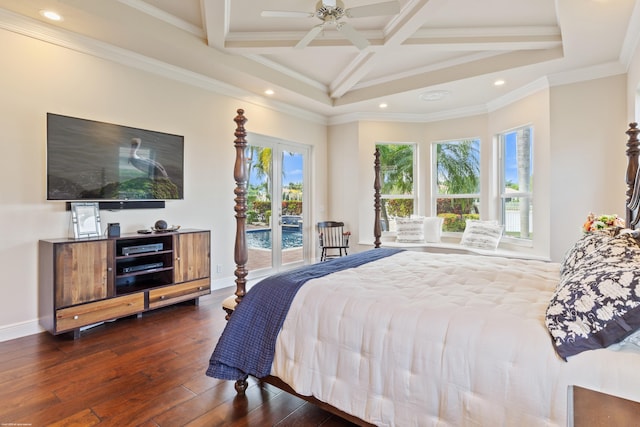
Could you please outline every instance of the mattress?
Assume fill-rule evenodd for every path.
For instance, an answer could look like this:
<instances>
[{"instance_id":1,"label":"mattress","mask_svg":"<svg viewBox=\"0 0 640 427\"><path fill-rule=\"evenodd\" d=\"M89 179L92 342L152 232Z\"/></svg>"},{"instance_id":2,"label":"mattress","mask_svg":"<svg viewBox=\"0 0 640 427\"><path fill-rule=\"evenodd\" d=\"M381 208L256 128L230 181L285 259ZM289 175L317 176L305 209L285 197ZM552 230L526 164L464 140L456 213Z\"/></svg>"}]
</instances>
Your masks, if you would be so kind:
<instances>
[{"instance_id":1,"label":"mattress","mask_svg":"<svg viewBox=\"0 0 640 427\"><path fill-rule=\"evenodd\" d=\"M624 344L611 348L585 352L562 361L555 352L544 321L546 307L559 280L560 264L497 257L404 251L390 257L307 282L296 294L278 337L271 374L279 377L301 394L310 395L371 423L382 426L564 426L567 422L568 406L567 391L568 385L576 385L640 401L640 352L637 346Z\"/></svg>"}]
</instances>

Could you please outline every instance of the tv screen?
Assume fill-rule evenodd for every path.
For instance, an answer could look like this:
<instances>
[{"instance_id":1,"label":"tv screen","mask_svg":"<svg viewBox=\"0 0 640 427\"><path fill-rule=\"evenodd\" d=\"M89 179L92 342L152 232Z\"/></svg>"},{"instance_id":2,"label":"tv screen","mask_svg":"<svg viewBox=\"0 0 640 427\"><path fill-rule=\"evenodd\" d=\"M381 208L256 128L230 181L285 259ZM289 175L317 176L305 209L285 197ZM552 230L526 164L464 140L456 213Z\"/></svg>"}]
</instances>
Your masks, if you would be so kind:
<instances>
[{"instance_id":1,"label":"tv screen","mask_svg":"<svg viewBox=\"0 0 640 427\"><path fill-rule=\"evenodd\" d=\"M184 137L170 134L48 113L47 118L47 200L167 200L183 198L183 175Z\"/></svg>"}]
</instances>

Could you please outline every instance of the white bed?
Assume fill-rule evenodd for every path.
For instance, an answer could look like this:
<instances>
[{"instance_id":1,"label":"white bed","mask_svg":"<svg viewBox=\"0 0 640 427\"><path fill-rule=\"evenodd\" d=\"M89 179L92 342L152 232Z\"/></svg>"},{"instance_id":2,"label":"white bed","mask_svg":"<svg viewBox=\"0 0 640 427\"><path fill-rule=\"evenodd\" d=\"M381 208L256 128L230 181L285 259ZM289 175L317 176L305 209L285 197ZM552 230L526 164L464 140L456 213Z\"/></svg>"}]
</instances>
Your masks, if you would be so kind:
<instances>
[{"instance_id":1,"label":"white bed","mask_svg":"<svg viewBox=\"0 0 640 427\"><path fill-rule=\"evenodd\" d=\"M476 255L426 253L405 251L307 281L296 292L273 341L275 350L266 372L254 374L243 365L240 376L216 373L219 366L233 365L246 354L242 347L227 352L224 341L240 341L243 334L261 334L264 324L237 324L247 311L262 312L263 319L273 318L272 307L255 304L258 284L245 296L247 253L244 238L246 175L237 165L244 165L244 117L241 110L236 119L236 217L239 223L236 244L237 307L213 354L207 375L236 380L236 388L243 393L249 373L318 404L360 425L401 426L563 426L569 424L571 408L568 389L571 384L640 402L640 346L640 287L640 244L634 234L605 233L596 238L586 234L568 253L563 263ZM639 205L638 188L638 129L633 125L629 140L635 144L635 153L629 156L629 205L626 224L636 226ZM614 325L600 315L617 312L621 315ZM379 247L378 220L373 230Z\"/></svg>"},{"instance_id":2,"label":"white bed","mask_svg":"<svg viewBox=\"0 0 640 427\"><path fill-rule=\"evenodd\" d=\"M577 385L640 401L640 348L630 343L615 350L607 349L584 352L564 361L555 353L545 322L545 311L558 282L560 264L473 255L439 254L406 251L384 259L307 282L296 295L278 338L272 372L300 394L313 396L370 423L382 426L474 425L513 426L567 425L567 386ZM628 367L619 371L611 366Z\"/></svg>"}]
</instances>

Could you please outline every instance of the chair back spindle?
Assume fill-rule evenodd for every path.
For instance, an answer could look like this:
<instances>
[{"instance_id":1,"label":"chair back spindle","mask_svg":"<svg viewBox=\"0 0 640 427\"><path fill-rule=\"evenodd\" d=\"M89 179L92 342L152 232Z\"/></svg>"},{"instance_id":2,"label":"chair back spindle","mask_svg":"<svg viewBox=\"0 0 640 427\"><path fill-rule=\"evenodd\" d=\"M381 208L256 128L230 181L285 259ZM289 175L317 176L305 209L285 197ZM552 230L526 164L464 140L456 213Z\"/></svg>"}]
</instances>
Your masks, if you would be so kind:
<instances>
[{"instance_id":1,"label":"chair back spindle","mask_svg":"<svg viewBox=\"0 0 640 427\"><path fill-rule=\"evenodd\" d=\"M329 258L340 257L348 254L349 240L350 232L344 230L344 223L335 221L324 221L317 224L319 243L321 250L321 261L325 261Z\"/></svg>"}]
</instances>

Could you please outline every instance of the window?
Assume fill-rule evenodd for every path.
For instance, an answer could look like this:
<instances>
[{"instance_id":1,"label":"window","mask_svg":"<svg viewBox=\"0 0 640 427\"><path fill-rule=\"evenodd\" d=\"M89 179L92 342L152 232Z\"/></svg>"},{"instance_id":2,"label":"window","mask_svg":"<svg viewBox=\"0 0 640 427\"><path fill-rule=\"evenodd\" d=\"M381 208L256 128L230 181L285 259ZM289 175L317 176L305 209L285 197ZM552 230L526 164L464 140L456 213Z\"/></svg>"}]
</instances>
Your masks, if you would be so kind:
<instances>
[{"instance_id":1,"label":"window","mask_svg":"<svg viewBox=\"0 0 640 427\"><path fill-rule=\"evenodd\" d=\"M480 191L480 139L467 139L462 140L438 142L432 145L432 157L434 166L432 168L432 205L436 215L444 218L443 231L448 232L461 232L465 229L466 219L479 219Z\"/></svg>"},{"instance_id":2,"label":"window","mask_svg":"<svg viewBox=\"0 0 640 427\"><path fill-rule=\"evenodd\" d=\"M532 240L533 233L533 128L528 126L502 133L498 137L501 169L500 178L500 193L502 221L505 226L505 236L521 239Z\"/></svg>"},{"instance_id":3,"label":"window","mask_svg":"<svg viewBox=\"0 0 640 427\"><path fill-rule=\"evenodd\" d=\"M376 145L380 152L381 180L381 225L383 231L389 231L395 228L395 217L409 217L414 213L415 205L414 173L415 155L415 144L401 143Z\"/></svg>"}]
</instances>

